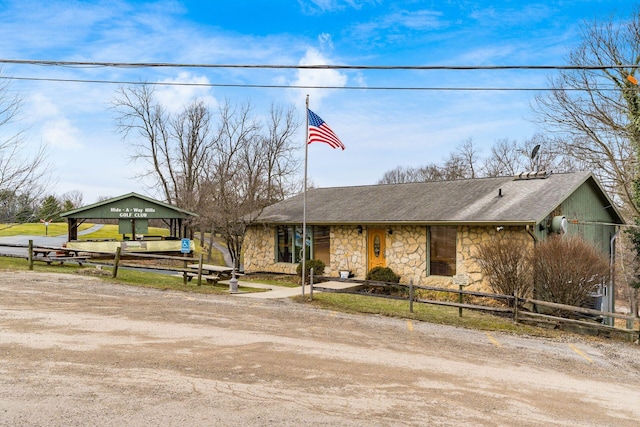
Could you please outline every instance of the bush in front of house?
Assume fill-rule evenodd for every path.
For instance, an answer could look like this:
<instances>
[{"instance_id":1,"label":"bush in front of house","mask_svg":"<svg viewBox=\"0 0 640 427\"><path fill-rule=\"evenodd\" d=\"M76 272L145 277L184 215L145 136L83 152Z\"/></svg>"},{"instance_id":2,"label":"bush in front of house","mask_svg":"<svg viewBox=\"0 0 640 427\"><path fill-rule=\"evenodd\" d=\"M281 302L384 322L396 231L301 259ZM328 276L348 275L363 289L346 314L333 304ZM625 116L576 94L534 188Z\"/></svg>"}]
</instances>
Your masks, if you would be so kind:
<instances>
[{"instance_id":1,"label":"bush in front of house","mask_svg":"<svg viewBox=\"0 0 640 427\"><path fill-rule=\"evenodd\" d=\"M501 234L479 245L476 260L490 288L495 294L512 295L517 291L519 296L530 296L533 282L531 260L529 251L530 247L512 236Z\"/></svg>"},{"instance_id":2,"label":"bush in front of house","mask_svg":"<svg viewBox=\"0 0 640 427\"><path fill-rule=\"evenodd\" d=\"M391 268L387 267L374 267L368 272L366 276L366 280L377 281L381 282L394 283L399 283L401 277L395 273Z\"/></svg>"},{"instance_id":3,"label":"bush in front of house","mask_svg":"<svg viewBox=\"0 0 640 427\"><path fill-rule=\"evenodd\" d=\"M569 236L553 236L538 243L535 247L532 254L532 261L534 284L534 298L546 301L574 306L585 306L592 294L597 288L598 284L603 283L607 280L609 273L609 260L596 248L579 237ZM565 316L566 312L556 311L556 315Z\"/></svg>"},{"instance_id":4,"label":"bush in front of house","mask_svg":"<svg viewBox=\"0 0 640 427\"><path fill-rule=\"evenodd\" d=\"M313 267L314 276L319 276L323 275L325 268L325 263L320 260L307 260L305 263L305 282L309 283L310 271ZM296 272L299 277L303 276L302 275L302 263L299 263L296 268Z\"/></svg>"}]
</instances>

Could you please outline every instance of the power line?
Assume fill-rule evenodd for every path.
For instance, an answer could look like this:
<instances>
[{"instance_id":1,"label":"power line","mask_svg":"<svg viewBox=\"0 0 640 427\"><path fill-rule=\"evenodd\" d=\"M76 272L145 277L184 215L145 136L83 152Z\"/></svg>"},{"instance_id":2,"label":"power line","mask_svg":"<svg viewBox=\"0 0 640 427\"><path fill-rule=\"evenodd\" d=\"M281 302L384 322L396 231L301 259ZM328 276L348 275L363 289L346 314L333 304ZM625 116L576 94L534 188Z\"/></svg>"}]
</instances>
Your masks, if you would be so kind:
<instances>
[{"instance_id":1,"label":"power line","mask_svg":"<svg viewBox=\"0 0 640 427\"><path fill-rule=\"evenodd\" d=\"M76 67L106 67L129 68L236 68L287 69L318 69L322 70L331 69L376 70L517 70L521 69L532 70L595 70L618 69L640 69L640 64L580 65L456 65L350 65L328 64L302 65L254 64L219 64L189 63L117 62L77 61L44 60L0 59L0 63L9 64L53 66Z\"/></svg>"},{"instance_id":2,"label":"power line","mask_svg":"<svg viewBox=\"0 0 640 427\"><path fill-rule=\"evenodd\" d=\"M388 86L328 86L306 85L285 85L263 84L244 84L206 83L182 82L156 82L113 80L79 79L47 78L30 77L0 76L0 79L24 81L34 81L76 83L110 84L131 85L177 86L210 87L256 88L299 89L322 89L345 90L365 90L422 91L560 91L586 91L594 89L578 88L566 88L502 87L410 87ZM601 88L598 90L618 90L612 86L609 88Z\"/></svg>"},{"instance_id":3,"label":"power line","mask_svg":"<svg viewBox=\"0 0 640 427\"><path fill-rule=\"evenodd\" d=\"M157 68L161 67L178 68L234 68L257 69L296 69L319 70L341 69L364 70L594 70L617 69L639 69L640 65L629 64L621 65L596 65L592 66L574 65L420 65L334 65L323 64L309 65L245 64L197 64L175 63L153 63L75 61L16 59L0 59L0 64L30 65L75 68ZM396 91L553 91L586 91L594 89L580 88L520 87L445 87L423 86L348 86L290 85L238 83L239 84L224 83L157 82L131 81L117 80L46 78L10 76L0 76L0 79L15 80L78 83L136 85L179 86L245 88L310 89ZM618 90L618 88L601 86L598 90Z\"/></svg>"}]
</instances>

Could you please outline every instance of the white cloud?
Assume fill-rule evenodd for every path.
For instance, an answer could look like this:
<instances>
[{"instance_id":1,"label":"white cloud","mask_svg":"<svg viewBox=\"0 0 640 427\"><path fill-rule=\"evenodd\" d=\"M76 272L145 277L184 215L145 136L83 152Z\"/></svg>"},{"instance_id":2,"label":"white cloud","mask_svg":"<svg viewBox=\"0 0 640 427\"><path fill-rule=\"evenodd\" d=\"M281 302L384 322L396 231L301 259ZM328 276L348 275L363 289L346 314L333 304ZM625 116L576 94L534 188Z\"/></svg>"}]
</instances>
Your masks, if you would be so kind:
<instances>
[{"instance_id":1,"label":"white cloud","mask_svg":"<svg viewBox=\"0 0 640 427\"><path fill-rule=\"evenodd\" d=\"M199 99L212 108L217 106L218 102L214 97L210 95L210 86L198 86L201 85L206 85L210 84L209 79L203 76L195 76L188 72L181 72L175 78L165 79L160 82L166 83L184 83L193 84L192 86L186 85L164 86L160 86L156 89L155 93L158 100L170 113L175 113L179 111L187 104L195 99Z\"/></svg>"},{"instance_id":2,"label":"white cloud","mask_svg":"<svg viewBox=\"0 0 640 427\"><path fill-rule=\"evenodd\" d=\"M361 10L364 6L372 4L377 4L381 3L381 0L298 0L302 12L309 14L317 14L331 12L341 11L348 8L351 8L355 10Z\"/></svg>"},{"instance_id":3,"label":"white cloud","mask_svg":"<svg viewBox=\"0 0 640 427\"><path fill-rule=\"evenodd\" d=\"M299 69L296 73L296 79L290 84L298 86L320 86L345 87L348 80L347 75L337 70L331 69ZM315 89L298 89L292 90L292 102L296 103L304 96L308 94L313 105L316 106L321 103L322 99L329 95L330 90L326 89ZM313 48L309 48L306 52L304 57L299 61L299 65L329 65L330 61L317 50Z\"/></svg>"},{"instance_id":4,"label":"white cloud","mask_svg":"<svg viewBox=\"0 0 640 427\"><path fill-rule=\"evenodd\" d=\"M39 118L41 117L45 118L60 115L59 108L52 100L41 93L35 93L30 96L28 103L28 108L31 114Z\"/></svg>"},{"instance_id":5,"label":"white cloud","mask_svg":"<svg viewBox=\"0 0 640 427\"><path fill-rule=\"evenodd\" d=\"M36 93L31 96L28 101L28 110L37 123L42 123L40 129L41 139L50 146L54 148L66 150L79 148L83 145L80 140L80 131L61 111L60 107L51 99L40 93Z\"/></svg>"},{"instance_id":6,"label":"white cloud","mask_svg":"<svg viewBox=\"0 0 640 427\"><path fill-rule=\"evenodd\" d=\"M79 138L80 132L69 120L63 117L58 117L52 120L45 121L42 127L42 139L53 148L67 150L80 148L83 144L81 143Z\"/></svg>"},{"instance_id":7,"label":"white cloud","mask_svg":"<svg viewBox=\"0 0 640 427\"><path fill-rule=\"evenodd\" d=\"M384 45L391 40L395 40L396 45L398 39L410 38L413 34L439 30L449 26L449 22L444 20L441 12L429 10L417 10L413 11L405 10L399 10L366 22L362 22L354 25L351 30L351 34L354 39L373 43L382 41Z\"/></svg>"}]
</instances>

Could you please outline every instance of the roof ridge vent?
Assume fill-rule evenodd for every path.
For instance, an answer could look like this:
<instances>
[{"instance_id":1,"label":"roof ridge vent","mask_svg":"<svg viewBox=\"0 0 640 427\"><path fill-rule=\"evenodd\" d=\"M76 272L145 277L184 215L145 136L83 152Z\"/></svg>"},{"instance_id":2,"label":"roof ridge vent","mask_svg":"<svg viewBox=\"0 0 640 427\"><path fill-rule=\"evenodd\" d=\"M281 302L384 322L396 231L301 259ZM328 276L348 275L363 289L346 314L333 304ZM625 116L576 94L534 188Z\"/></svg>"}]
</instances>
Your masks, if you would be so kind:
<instances>
[{"instance_id":1,"label":"roof ridge vent","mask_svg":"<svg viewBox=\"0 0 640 427\"><path fill-rule=\"evenodd\" d=\"M514 180L523 180L540 179L544 179L548 178L551 174L551 172L549 172L542 170L544 171L536 171L522 172L518 174L514 175Z\"/></svg>"}]
</instances>

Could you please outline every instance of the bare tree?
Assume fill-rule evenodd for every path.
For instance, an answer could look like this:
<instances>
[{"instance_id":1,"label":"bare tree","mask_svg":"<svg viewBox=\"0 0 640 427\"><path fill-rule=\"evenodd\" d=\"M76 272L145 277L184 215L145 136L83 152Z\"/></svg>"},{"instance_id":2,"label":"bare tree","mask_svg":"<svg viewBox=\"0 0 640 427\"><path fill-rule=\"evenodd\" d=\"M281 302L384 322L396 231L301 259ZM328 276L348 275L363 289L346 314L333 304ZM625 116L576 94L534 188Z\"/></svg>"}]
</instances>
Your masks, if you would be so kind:
<instances>
[{"instance_id":1,"label":"bare tree","mask_svg":"<svg viewBox=\"0 0 640 427\"><path fill-rule=\"evenodd\" d=\"M173 198L177 204L186 209L196 211L200 210L202 201L202 170L209 166L211 156L210 151L213 145L210 123L210 113L207 107L200 101L194 101L188 105L176 116L172 119L170 133L176 143L170 155L174 163L167 168L170 175L170 188L173 193Z\"/></svg>"},{"instance_id":2,"label":"bare tree","mask_svg":"<svg viewBox=\"0 0 640 427\"><path fill-rule=\"evenodd\" d=\"M128 142L132 150L130 157L132 162L140 161L147 166L138 174L138 178L149 178L162 189L162 193L168 203L174 203L174 193L170 187L172 160L171 142L168 127L169 120L165 108L154 99L154 88L146 84L127 88L120 88L117 95L112 104L117 114L116 121L118 130Z\"/></svg>"},{"instance_id":3,"label":"bare tree","mask_svg":"<svg viewBox=\"0 0 640 427\"><path fill-rule=\"evenodd\" d=\"M33 209L29 215L25 216L25 209L29 210L29 206L33 207L37 199L42 193L47 181L46 163L47 152L45 146L41 145L35 152L29 152L23 129L23 131L14 132L13 130L20 120L21 98L17 95L11 95L9 88L9 82L0 82L0 211L0 215L5 222L13 222L33 220ZM18 205L23 207L15 210Z\"/></svg>"},{"instance_id":4,"label":"bare tree","mask_svg":"<svg viewBox=\"0 0 640 427\"><path fill-rule=\"evenodd\" d=\"M150 178L153 189L159 189L167 203L175 204L189 211L198 212L203 206L203 195L201 189L203 169L209 166L210 153L213 143L211 134L210 113L207 107L200 101L194 101L184 106L181 111L172 115L155 99L153 87L145 85L128 88L121 88L112 104L117 113L117 128L129 142L132 151L131 160L141 162L147 166L139 173L139 178ZM197 220L191 223L187 222L185 226L197 226Z\"/></svg>"},{"instance_id":5,"label":"bare tree","mask_svg":"<svg viewBox=\"0 0 640 427\"><path fill-rule=\"evenodd\" d=\"M496 142L491 149L491 154L486 158L483 166L486 176L512 176L523 171L521 164L521 152L519 149L517 141L505 138L497 141Z\"/></svg>"},{"instance_id":6,"label":"bare tree","mask_svg":"<svg viewBox=\"0 0 640 427\"><path fill-rule=\"evenodd\" d=\"M587 165L599 178L605 188L634 216L640 214L638 207L633 201L632 181L637 177L637 162L640 139L640 96L638 87L626 78L637 73L636 66L640 65L640 9L636 9L630 19L618 22L611 20L603 22L594 21L584 24L582 43L570 53L568 63L580 67L573 70L564 70L551 83L551 91L537 97L534 109L539 120L546 129L557 134L559 148L570 156ZM615 68L606 67L613 65L630 67Z\"/></svg>"},{"instance_id":7,"label":"bare tree","mask_svg":"<svg viewBox=\"0 0 640 427\"><path fill-rule=\"evenodd\" d=\"M63 206L63 209L66 211L79 208L79 207L83 206L83 193L77 190L73 190L60 195L60 200Z\"/></svg>"},{"instance_id":8,"label":"bare tree","mask_svg":"<svg viewBox=\"0 0 640 427\"><path fill-rule=\"evenodd\" d=\"M146 166L140 173L141 177L151 178L154 185L159 188L168 202L199 214L198 221L187 226L200 226L201 236L203 227L221 235L226 243L234 263L238 266L245 228L260 209L291 194L297 187L296 176L299 166L299 158L295 156L297 149L292 142L299 125L295 119L294 110L272 105L265 126L256 116L250 103L236 105L227 100L219 108L217 114L212 114L203 102L195 99L176 114L170 114L154 98L153 89L146 85L120 89L112 105L117 112L117 128L130 141L132 161L140 161Z\"/></svg>"},{"instance_id":9,"label":"bare tree","mask_svg":"<svg viewBox=\"0 0 640 427\"><path fill-rule=\"evenodd\" d=\"M415 167L405 167L399 166L386 172L378 182L388 184L395 183L466 179L512 175L537 170L546 170L552 172L565 172L581 170L581 164L573 158L565 155L557 142L540 134L536 134L532 137L521 142L507 139L497 140L492 147L488 156L484 158L480 156L471 138L467 139L460 145L447 157L442 165L431 163L425 166ZM533 149L537 146L541 146L536 150L536 157L532 156Z\"/></svg>"},{"instance_id":10,"label":"bare tree","mask_svg":"<svg viewBox=\"0 0 640 427\"><path fill-rule=\"evenodd\" d=\"M261 149L261 157L264 164L267 187L266 200L281 200L291 194L297 193L301 190L298 176L300 161L295 155L294 137L300 125L296 119L295 112L292 106L285 110L282 106L272 104L267 121L265 139L259 145Z\"/></svg>"},{"instance_id":11,"label":"bare tree","mask_svg":"<svg viewBox=\"0 0 640 427\"><path fill-rule=\"evenodd\" d=\"M410 182L409 176L411 172L409 167L398 166L386 172L385 172L380 180L378 180L378 184L395 184L399 183Z\"/></svg>"},{"instance_id":12,"label":"bare tree","mask_svg":"<svg viewBox=\"0 0 640 427\"><path fill-rule=\"evenodd\" d=\"M481 175L478 170L479 156L478 151L473 142L473 138L467 138L461 145L456 148L455 155L458 159L457 163L461 168L463 178L475 178Z\"/></svg>"},{"instance_id":13,"label":"bare tree","mask_svg":"<svg viewBox=\"0 0 640 427\"><path fill-rule=\"evenodd\" d=\"M224 239L235 265L238 266L245 228L265 206L291 195L297 189L294 177L299 168L299 160L294 156L298 149L293 143L293 138L299 126L295 118L293 109L286 110L279 106L271 105L266 127L253 116L250 102L237 107L228 101L219 108L218 129L215 140L212 161L206 181L209 189L210 219Z\"/></svg>"}]
</instances>

